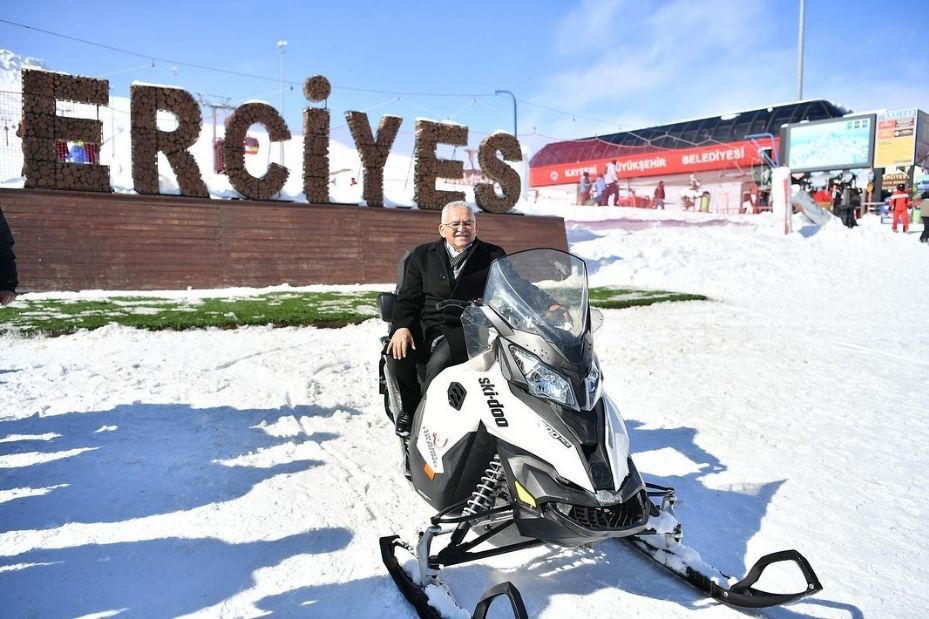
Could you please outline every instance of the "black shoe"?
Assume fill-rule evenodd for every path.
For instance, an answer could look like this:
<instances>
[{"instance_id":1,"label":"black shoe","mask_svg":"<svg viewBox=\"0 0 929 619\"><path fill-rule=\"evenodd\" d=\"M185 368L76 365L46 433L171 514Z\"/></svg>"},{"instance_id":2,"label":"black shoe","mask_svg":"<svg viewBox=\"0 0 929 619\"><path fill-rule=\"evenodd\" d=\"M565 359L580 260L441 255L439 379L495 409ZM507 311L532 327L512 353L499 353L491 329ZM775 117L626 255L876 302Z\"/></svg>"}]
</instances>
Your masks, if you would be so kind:
<instances>
[{"instance_id":1,"label":"black shoe","mask_svg":"<svg viewBox=\"0 0 929 619\"><path fill-rule=\"evenodd\" d=\"M405 437L410 436L411 422L413 416L405 412L401 412L396 419L395 431L398 436Z\"/></svg>"}]
</instances>

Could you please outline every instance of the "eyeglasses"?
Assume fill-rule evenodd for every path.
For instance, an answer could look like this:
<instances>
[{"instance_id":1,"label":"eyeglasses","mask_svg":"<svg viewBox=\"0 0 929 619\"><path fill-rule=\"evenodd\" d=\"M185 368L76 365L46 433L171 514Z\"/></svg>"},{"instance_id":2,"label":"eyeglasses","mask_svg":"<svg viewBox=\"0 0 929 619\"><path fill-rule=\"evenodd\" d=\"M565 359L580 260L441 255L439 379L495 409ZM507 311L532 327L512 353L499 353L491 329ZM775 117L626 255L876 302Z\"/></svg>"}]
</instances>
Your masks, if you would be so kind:
<instances>
[{"instance_id":1,"label":"eyeglasses","mask_svg":"<svg viewBox=\"0 0 929 619\"><path fill-rule=\"evenodd\" d=\"M474 228L475 224L475 220L469 220L467 221L461 221L445 223L441 223L440 225L450 228L459 228L470 229Z\"/></svg>"}]
</instances>

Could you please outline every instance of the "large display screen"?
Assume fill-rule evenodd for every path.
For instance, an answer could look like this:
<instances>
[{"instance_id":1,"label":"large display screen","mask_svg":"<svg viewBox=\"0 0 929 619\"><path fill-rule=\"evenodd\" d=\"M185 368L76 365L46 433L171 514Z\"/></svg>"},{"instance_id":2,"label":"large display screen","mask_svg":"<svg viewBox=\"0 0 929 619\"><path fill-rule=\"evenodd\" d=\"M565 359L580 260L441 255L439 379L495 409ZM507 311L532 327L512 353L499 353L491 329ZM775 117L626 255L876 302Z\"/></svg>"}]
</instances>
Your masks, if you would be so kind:
<instances>
[{"instance_id":1,"label":"large display screen","mask_svg":"<svg viewBox=\"0 0 929 619\"><path fill-rule=\"evenodd\" d=\"M786 128L786 161L792 172L798 172L866 168L871 167L873 158L875 115L870 114L789 125Z\"/></svg>"}]
</instances>

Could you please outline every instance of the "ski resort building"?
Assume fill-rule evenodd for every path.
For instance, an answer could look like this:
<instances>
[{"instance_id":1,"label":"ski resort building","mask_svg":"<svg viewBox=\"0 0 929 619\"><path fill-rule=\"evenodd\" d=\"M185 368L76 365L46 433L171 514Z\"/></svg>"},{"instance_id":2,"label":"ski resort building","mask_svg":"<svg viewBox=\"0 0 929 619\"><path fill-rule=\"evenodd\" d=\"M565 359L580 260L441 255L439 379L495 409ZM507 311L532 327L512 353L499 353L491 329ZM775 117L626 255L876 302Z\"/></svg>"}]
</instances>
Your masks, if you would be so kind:
<instances>
[{"instance_id":1,"label":"ski resort building","mask_svg":"<svg viewBox=\"0 0 929 619\"><path fill-rule=\"evenodd\" d=\"M530 159L529 187L532 192L575 201L578 182L584 171L588 172L592 180L603 173L606 165L615 158L620 181L620 204L630 206L647 206L659 180L663 180L666 190L666 203L686 208L711 210L715 212L738 212L749 199L756 211L765 207L768 187L767 170L778 163L779 131L784 124L835 118L849 114L850 110L825 100L808 100L799 102L697 119L594 137L548 144Z\"/></svg>"}]
</instances>

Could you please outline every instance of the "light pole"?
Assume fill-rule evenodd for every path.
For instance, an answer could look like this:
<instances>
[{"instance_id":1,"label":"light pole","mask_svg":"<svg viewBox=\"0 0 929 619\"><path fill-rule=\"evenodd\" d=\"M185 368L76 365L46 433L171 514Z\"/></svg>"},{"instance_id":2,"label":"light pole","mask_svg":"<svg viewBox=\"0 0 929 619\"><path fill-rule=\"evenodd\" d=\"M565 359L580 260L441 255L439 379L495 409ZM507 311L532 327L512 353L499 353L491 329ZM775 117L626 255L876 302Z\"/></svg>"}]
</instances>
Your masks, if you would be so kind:
<instances>
[{"instance_id":1,"label":"light pole","mask_svg":"<svg viewBox=\"0 0 929 619\"><path fill-rule=\"evenodd\" d=\"M508 95L512 98L513 106L513 117L514 127L513 136L517 138L517 104L515 95L509 90L498 89L494 91L494 95L500 95L504 94Z\"/></svg>"},{"instance_id":2,"label":"light pole","mask_svg":"<svg viewBox=\"0 0 929 619\"><path fill-rule=\"evenodd\" d=\"M797 79L797 97L798 101L803 99L803 66L804 44L805 9L805 0L800 0L799 28L798 39Z\"/></svg>"},{"instance_id":3,"label":"light pole","mask_svg":"<svg viewBox=\"0 0 929 619\"><path fill-rule=\"evenodd\" d=\"M280 95L281 99L280 108L280 114L283 119L284 115L284 56L288 42L285 40L278 40L277 45L280 51ZM283 140L280 144L280 162L282 166L285 164L284 157L284 143Z\"/></svg>"}]
</instances>

